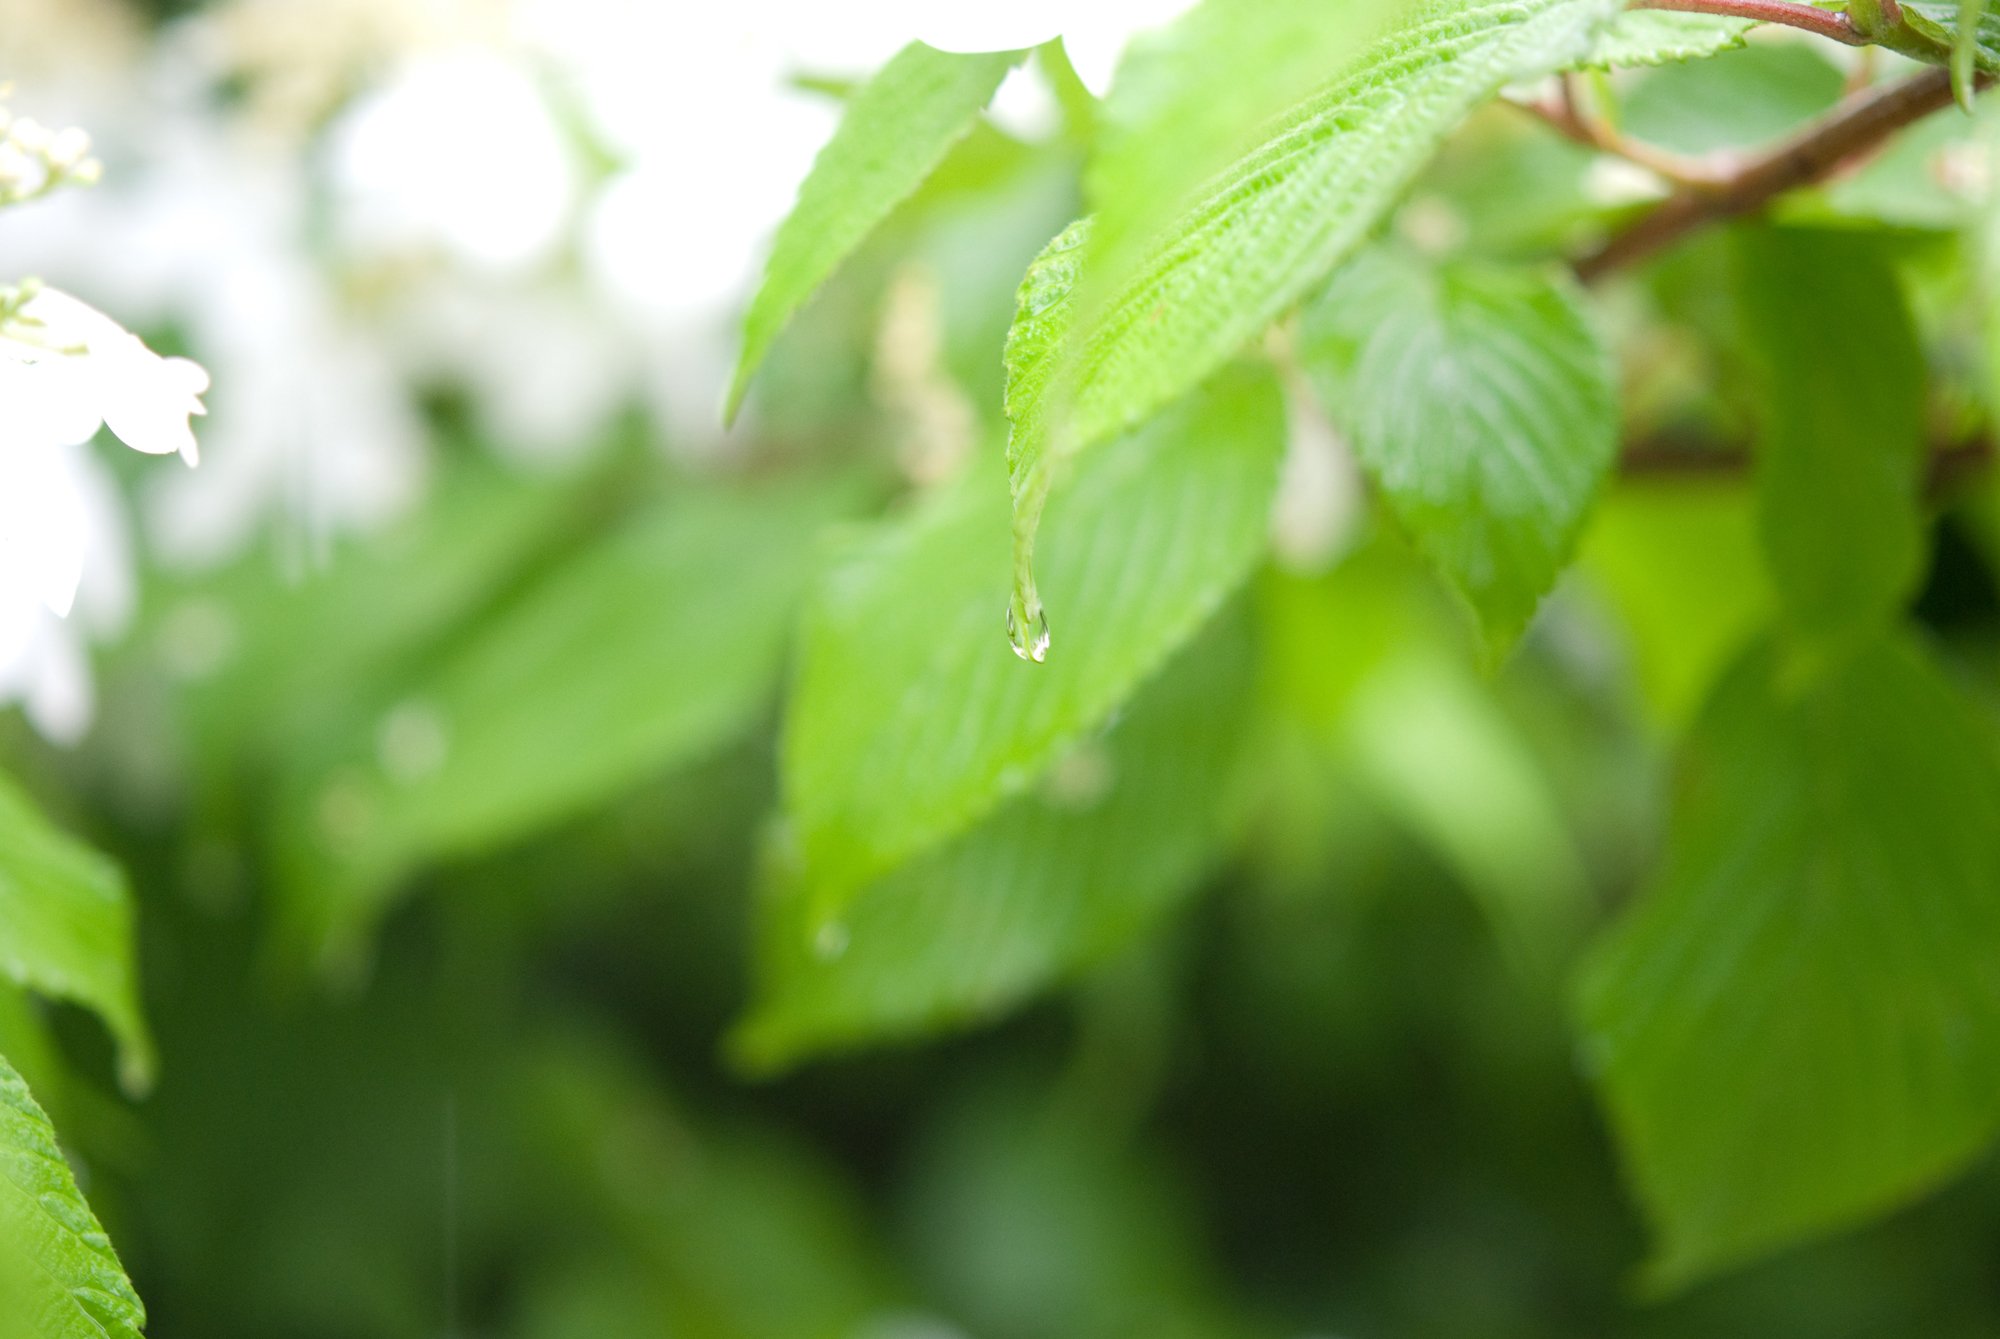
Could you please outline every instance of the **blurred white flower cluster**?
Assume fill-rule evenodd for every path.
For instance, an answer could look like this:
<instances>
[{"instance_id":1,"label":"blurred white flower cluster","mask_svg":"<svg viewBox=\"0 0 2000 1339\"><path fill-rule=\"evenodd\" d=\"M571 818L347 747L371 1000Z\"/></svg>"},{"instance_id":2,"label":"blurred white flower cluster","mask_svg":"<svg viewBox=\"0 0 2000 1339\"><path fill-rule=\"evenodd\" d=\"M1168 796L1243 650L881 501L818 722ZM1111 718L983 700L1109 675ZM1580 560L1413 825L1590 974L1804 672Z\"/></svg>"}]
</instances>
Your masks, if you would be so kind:
<instances>
[{"instance_id":1,"label":"blurred white flower cluster","mask_svg":"<svg viewBox=\"0 0 2000 1339\"><path fill-rule=\"evenodd\" d=\"M0 255L9 274L35 273L142 328L169 328L216 377L201 471L142 479L138 499L150 559L183 565L221 562L260 538L301 579L329 557L339 536L392 518L420 498L430 459L421 402L429 389L455 387L490 445L533 468L562 468L628 406L649 411L672 451L729 451L715 420L741 307L772 232L838 117L837 102L802 85L800 76L862 77L914 38L952 50L1023 49L1062 35L1082 78L1101 93L1126 38L1183 10L1190 0L1013 0L1007 5L878 0L841 6L786 0L713 7L642 0L213 0L158 28L125 0L0 0L0 73L37 107L92 127L110 171L103 186L0 214ZM184 424L202 384L192 363L154 359L106 318L51 289L23 301L17 317L90 352L58 355L12 328L0 345L0 378L68 376L100 397L36 428L48 450L11 453L1 541L12 566L0 618L0 699L23 699L46 733L73 736L89 715L76 627L21 613L25 589L44 613L76 600L81 625L114 629L125 601L122 559L85 557L77 595L75 552L127 548L116 491L79 444L91 414L139 450L193 448ZM0 202L99 174L87 141L24 121L0 125ZM1004 86L994 116L1020 134L1053 125L1053 104L1026 68ZM21 567L24 551L59 556Z\"/></svg>"}]
</instances>

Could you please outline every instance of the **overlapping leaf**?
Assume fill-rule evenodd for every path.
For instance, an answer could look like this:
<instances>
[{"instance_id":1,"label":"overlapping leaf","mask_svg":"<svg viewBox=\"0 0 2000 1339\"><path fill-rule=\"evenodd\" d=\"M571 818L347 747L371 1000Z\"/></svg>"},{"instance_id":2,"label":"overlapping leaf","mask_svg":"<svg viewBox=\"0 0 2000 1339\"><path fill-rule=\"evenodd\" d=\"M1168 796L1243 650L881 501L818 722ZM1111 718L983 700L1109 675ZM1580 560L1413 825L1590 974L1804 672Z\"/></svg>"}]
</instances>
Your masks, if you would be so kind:
<instances>
[{"instance_id":1,"label":"overlapping leaf","mask_svg":"<svg viewBox=\"0 0 2000 1339\"><path fill-rule=\"evenodd\" d=\"M1674 11L1634 9L1616 16L1602 31L1588 56L1578 66L1595 69L1653 66L1701 58L1746 46L1746 34L1753 24L1750 20L1718 15Z\"/></svg>"},{"instance_id":2,"label":"overlapping leaf","mask_svg":"<svg viewBox=\"0 0 2000 1339\"><path fill-rule=\"evenodd\" d=\"M806 480L779 489L687 485L666 503L643 512L529 589L365 724L340 758L316 760L295 785L290 894L301 932L314 941L343 937L368 922L400 874L425 861L491 849L603 801L643 777L700 754L743 726L771 697L796 604L809 579L821 528L854 500L854 490L837 480Z\"/></svg>"},{"instance_id":3,"label":"overlapping leaf","mask_svg":"<svg viewBox=\"0 0 2000 1339\"><path fill-rule=\"evenodd\" d=\"M861 242L936 168L952 145L966 133L1022 52L955 54L912 42L856 92L834 137L821 152L800 190L798 202L775 237L761 285L745 318L743 346L727 398L725 418L733 418L755 370L788 320Z\"/></svg>"},{"instance_id":4,"label":"overlapping leaf","mask_svg":"<svg viewBox=\"0 0 2000 1339\"><path fill-rule=\"evenodd\" d=\"M2000 777L1987 727L1910 640L1885 635L1815 677L1768 646L1751 655L1722 683L1688 743L1663 868L1590 968L1580 1001L1587 1048L1635 1184L1656 1228L1655 1282L1670 1285L1897 1205L1963 1166L2000 1126Z\"/></svg>"},{"instance_id":5,"label":"overlapping leaf","mask_svg":"<svg viewBox=\"0 0 2000 1339\"><path fill-rule=\"evenodd\" d=\"M984 462L946 494L862 544L831 573L808 618L783 749L785 797L820 916L833 916L859 888L901 862L955 834L1028 783L1065 746L1097 725L1220 605L1262 551L1284 433L1283 406L1269 373L1235 366L1136 433L1091 456L1050 516L1051 587L1063 604L1062 653L1039 667L1008 657L999 639L1008 583L1001 557L1008 521L1005 493Z\"/></svg>"},{"instance_id":6,"label":"overlapping leaf","mask_svg":"<svg viewBox=\"0 0 2000 1339\"><path fill-rule=\"evenodd\" d=\"M1057 246L1023 287L1022 328L1010 341L1008 411L1015 424L1009 459L1017 510L1017 608L1025 611L1036 602L1029 569L1035 531L1056 458L1089 447L1148 415L1192 386L1262 332L1364 239L1441 141L1466 114L1506 84L1561 68L1587 55L1603 24L1622 7L1616 0L1453 0L1429 6L1370 47L1314 94L1272 123L1268 137L1203 186L1188 209L1151 233L1143 258L1102 298L1078 298L1074 234Z\"/></svg>"},{"instance_id":7,"label":"overlapping leaf","mask_svg":"<svg viewBox=\"0 0 2000 1339\"><path fill-rule=\"evenodd\" d=\"M0 1057L0 1333L11 1339L139 1339L146 1314L108 1238L80 1192L44 1112L5 1057Z\"/></svg>"},{"instance_id":8,"label":"overlapping leaf","mask_svg":"<svg viewBox=\"0 0 2000 1339\"><path fill-rule=\"evenodd\" d=\"M740 1056L759 1069L822 1050L897 1038L990 1018L1146 928L1186 892L1223 835L1225 804L1252 698L1252 664L1243 620L1224 617L1144 689L1105 739L1085 742L1057 763L1037 792L1017 797L973 829L862 890L830 931L814 932L803 886L781 882L767 910L759 1000L735 1039Z\"/></svg>"}]
</instances>

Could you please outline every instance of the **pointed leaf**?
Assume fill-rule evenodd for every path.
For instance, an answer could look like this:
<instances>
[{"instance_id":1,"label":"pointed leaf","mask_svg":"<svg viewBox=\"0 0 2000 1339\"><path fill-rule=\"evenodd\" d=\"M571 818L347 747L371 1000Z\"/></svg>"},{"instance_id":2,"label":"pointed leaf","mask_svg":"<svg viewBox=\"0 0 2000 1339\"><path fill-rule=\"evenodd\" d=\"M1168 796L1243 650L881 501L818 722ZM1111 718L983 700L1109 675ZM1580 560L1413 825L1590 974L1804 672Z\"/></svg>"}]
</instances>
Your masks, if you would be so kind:
<instances>
[{"instance_id":1,"label":"pointed leaf","mask_svg":"<svg viewBox=\"0 0 2000 1339\"><path fill-rule=\"evenodd\" d=\"M1449 0L1430 5L1369 48L1316 92L1272 123L1267 138L1204 184L1191 207L1151 235L1143 257L1109 292L1085 302L1075 293L1075 257L1061 253L1023 288L1022 320L1038 327L1033 339L1010 339L1008 411L1015 424L1008 455L1017 511L1017 612L1035 605L1030 568L1034 536L1056 458L1090 447L1145 417L1192 386L1262 333L1367 236L1443 139L1469 113L1508 83L1548 73L1586 56L1602 25L1623 6L1616 0Z\"/></svg>"},{"instance_id":2,"label":"pointed leaf","mask_svg":"<svg viewBox=\"0 0 2000 1339\"><path fill-rule=\"evenodd\" d=\"M2000 1128L2000 780L1987 727L1909 639L1885 636L1810 681L1768 646L1752 654L1723 681L1687 744L1667 847L1658 876L1592 963L1580 996L1585 1045L1635 1185L1656 1229L1655 1282L1670 1286L1900 1204L1959 1170Z\"/></svg>"},{"instance_id":3,"label":"pointed leaf","mask_svg":"<svg viewBox=\"0 0 2000 1339\"><path fill-rule=\"evenodd\" d=\"M1273 379L1264 371L1235 366L1139 431L1090 457L1050 518L1051 585L1067 611L1056 631L1062 651L1041 667L1010 658L999 640L1008 581L1000 556L1008 522L1005 494L989 459L919 510L863 542L828 578L807 620L786 731L782 769L787 803L820 915L832 915L863 884L959 831L1029 783L1060 750L1097 725L1210 616L1263 552L1284 431L1283 407Z\"/></svg>"},{"instance_id":4,"label":"pointed leaf","mask_svg":"<svg viewBox=\"0 0 2000 1339\"><path fill-rule=\"evenodd\" d=\"M1340 272L1307 313L1302 356L1368 474L1417 546L1472 605L1495 651L1511 645L1571 554L1591 503L1616 456L1618 421L1612 362L1569 284L1543 271L1470 265L1439 267L1371 251Z\"/></svg>"},{"instance_id":5,"label":"pointed leaf","mask_svg":"<svg viewBox=\"0 0 2000 1339\"><path fill-rule=\"evenodd\" d=\"M758 1002L734 1039L739 1056L759 1070L813 1053L914 1035L991 1018L1147 929L1186 893L1223 836L1224 804L1253 694L1251 659L1242 621L1223 618L1140 693L1104 741L1086 741L1057 763L1038 791L1010 801L980 825L862 890L831 932L814 936L800 886L783 885L765 911L767 927Z\"/></svg>"},{"instance_id":6,"label":"pointed leaf","mask_svg":"<svg viewBox=\"0 0 2000 1339\"><path fill-rule=\"evenodd\" d=\"M0 1329L11 1339L137 1339L145 1325L145 1312L110 1242L80 1192L46 1116L6 1057L0 1057Z\"/></svg>"},{"instance_id":7,"label":"pointed leaf","mask_svg":"<svg viewBox=\"0 0 2000 1339\"><path fill-rule=\"evenodd\" d=\"M727 397L724 420L734 418L752 375L789 319L905 197L916 190L969 128L1023 52L956 54L912 42L856 92L834 136L818 156L800 191L797 204L776 235L760 287L745 318L743 346Z\"/></svg>"}]
</instances>

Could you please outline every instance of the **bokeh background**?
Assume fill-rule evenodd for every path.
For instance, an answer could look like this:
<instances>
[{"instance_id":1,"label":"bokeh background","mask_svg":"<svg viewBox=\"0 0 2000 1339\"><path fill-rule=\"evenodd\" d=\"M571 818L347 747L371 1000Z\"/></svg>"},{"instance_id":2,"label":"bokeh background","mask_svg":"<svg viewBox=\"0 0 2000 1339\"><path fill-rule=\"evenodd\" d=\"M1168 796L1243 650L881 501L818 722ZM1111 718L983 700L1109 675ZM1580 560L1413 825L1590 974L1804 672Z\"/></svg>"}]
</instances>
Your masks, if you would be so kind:
<instances>
[{"instance_id":1,"label":"bokeh background","mask_svg":"<svg viewBox=\"0 0 2000 1339\"><path fill-rule=\"evenodd\" d=\"M44 805L125 865L141 906L146 1004L163 1056L158 1089L129 1102L95 1023L0 996L0 1032L70 1140L163 1339L426 1337L966 1338L2000 1334L2000 1182L1989 1168L1889 1221L1660 1301L1634 1292L1645 1243L1570 1042L1564 981L1578 945L1640 884L1657 844L1673 734L1768 606L1740 481L1726 464L1680 469L1686 445L1743 438L1695 295L1717 260L1698 244L1619 300L1635 438L1659 446L1607 502L1581 563L1503 672L1483 674L1457 611L1373 518L1324 422L1300 396L1270 563L1197 649L1239 676L1234 758L1214 837L1163 894L1058 981L877 1045L754 1045L756 914L771 855L789 629L835 544L998 451L1001 342L1024 264L1078 209L1079 121L1030 66L1009 79L989 119L784 339L736 430L717 422L739 314L766 242L852 85L909 35L889 7L580 0L0 0L0 67L14 111L92 131L106 180L0 217L0 273L41 276L212 372L199 470L106 449L86 458L93 536L78 613L40 619L0 671L5 761ZM1477 120L1407 204L1396 225L1426 245L1550 248L1646 189L1501 107ZM1650 139L1691 153L1780 131L1837 99L1848 73L1820 48L1780 41L1634 80L1625 114ZM1929 130L1835 192L1835 204L1904 227L1924 247L1954 245L1983 201L1989 157L1971 122ZM1973 662L1993 647L1990 502L1975 479L1946 523L1922 617ZM1051 806L1088 813L1112 764L1084 748L1045 782ZM1949 291L1919 289L1945 368L1981 376ZM1097 7L1086 83L1150 10ZM1666 531L1701 536L1666 573L1649 557ZM1201 728L1168 694L1155 709L1170 732Z\"/></svg>"}]
</instances>

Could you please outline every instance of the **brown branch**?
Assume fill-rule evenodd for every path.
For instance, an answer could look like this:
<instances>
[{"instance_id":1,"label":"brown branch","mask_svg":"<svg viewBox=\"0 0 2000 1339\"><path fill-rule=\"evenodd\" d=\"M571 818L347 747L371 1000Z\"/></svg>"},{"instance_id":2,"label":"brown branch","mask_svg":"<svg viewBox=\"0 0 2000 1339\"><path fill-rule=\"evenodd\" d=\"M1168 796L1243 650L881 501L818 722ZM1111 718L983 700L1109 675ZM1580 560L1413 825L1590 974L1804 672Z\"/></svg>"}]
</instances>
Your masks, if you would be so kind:
<instances>
[{"instance_id":1,"label":"brown branch","mask_svg":"<svg viewBox=\"0 0 2000 1339\"><path fill-rule=\"evenodd\" d=\"M1563 75L1557 96L1512 101L1508 104L1531 114L1574 143L1629 161L1674 185L1715 189L1727 179L1735 160L1729 155L1686 156L1624 136L1601 117L1590 112L1577 92L1575 72Z\"/></svg>"},{"instance_id":2,"label":"brown branch","mask_svg":"<svg viewBox=\"0 0 2000 1339\"><path fill-rule=\"evenodd\" d=\"M1751 449L1738 445L1721 446L1709 441L1666 435L1636 439L1621 451L1618 462L1619 476L1630 479L1727 477L1747 472L1753 460ZM1989 434L1934 444L1926 454L1925 494L1935 500L1994 466L1997 444Z\"/></svg>"},{"instance_id":3,"label":"brown branch","mask_svg":"<svg viewBox=\"0 0 2000 1339\"><path fill-rule=\"evenodd\" d=\"M1786 25L1827 37L1845 44L1859 46L1868 45L1872 39L1856 30L1845 14L1821 9L1811 4L1791 3L1786 0L1634 0L1632 8L1702 13ZM1886 0L1885 10L1896 1Z\"/></svg>"},{"instance_id":4,"label":"brown branch","mask_svg":"<svg viewBox=\"0 0 2000 1339\"><path fill-rule=\"evenodd\" d=\"M1950 72L1935 68L1890 85L1866 91L1845 101L1825 118L1716 183L1688 185L1575 264L1576 275L1586 283L1653 254L1708 223L1754 213L1785 192L1823 180L1853 158L1875 148L1899 129L1953 102ZM1989 76L1978 81L1982 89L1992 82Z\"/></svg>"}]
</instances>

